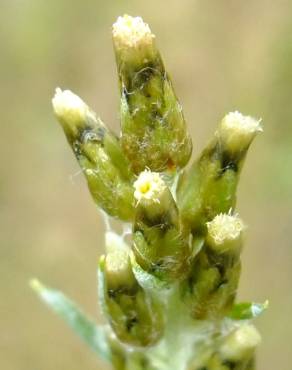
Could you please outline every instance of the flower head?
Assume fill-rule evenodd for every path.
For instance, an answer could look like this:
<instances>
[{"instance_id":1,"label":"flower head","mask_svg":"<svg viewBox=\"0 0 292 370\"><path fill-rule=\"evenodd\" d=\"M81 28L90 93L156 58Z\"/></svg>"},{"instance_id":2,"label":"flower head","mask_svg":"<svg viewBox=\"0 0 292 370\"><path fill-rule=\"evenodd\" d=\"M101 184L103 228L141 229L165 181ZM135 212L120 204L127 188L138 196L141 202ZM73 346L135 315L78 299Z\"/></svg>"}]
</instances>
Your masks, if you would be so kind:
<instances>
[{"instance_id":1,"label":"flower head","mask_svg":"<svg viewBox=\"0 0 292 370\"><path fill-rule=\"evenodd\" d=\"M54 96L52 100L54 111L57 117L61 120L73 125L84 121L89 111L89 109L82 99L69 90L65 90L63 91L59 88L57 88Z\"/></svg>"},{"instance_id":2,"label":"flower head","mask_svg":"<svg viewBox=\"0 0 292 370\"><path fill-rule=\"evenodd\" d=\"M223 214L219 214L211 222L207 222L208 236L208 242L213 249L217 251L222 253L232 249L236 249L236 246L240 245L241 241L242 233L245 227L244 223L237 215Z\"/></svg>"},{"instance_id":3,"label":"flower head","mask_svg":"<svg viewBox=\"0 0 292 370\"><path fill-rule=\"evenodd\" d=\"M257 133L263 131L262 127L260 123L261 121L249 116L245 116L239 112L235 111L227 114L223 119L220 126L220 136L223 140L228 150L233 151L240 151L247 148L250 144Z\"/></svg>"},{"instance_id":4,"label":"flower head","mask_svg":"<svg viewBox=\"0 0 292 370\"><path fill-rule=\"evenodd\" d=\"M148 200L157 201L160 197L161 193L165 190L166 186L160 175L156 172L152 172L148 170L144 170L146 171L141 172L138 178L134 183L135 193L134 191L134 196L138 202L144 200Z\"/></svg>"},{"instance_id":5,"label":"flower head","mask_svg":"<svg viewBox=\"0 0 292 370\"><path fill-rule=\"evenodd\" d=\"M229 361L235 361L233 362L239 361L250 356L255 349L260 343L261 339L260 335L254 326L248 323L244 323L237 329L229 335L226 340L223 344L220 349L220 355L225 359Z\"/></svg>"},{"instance_id":6,"label":"flower head","mask_svg":"<svg viewBox=\"0 0 292 370\"><path fill-rule=\"evenodd\" d=\"M120 49L127 48L134 48L140 46L145 46L151 44L155 36L152 34L148 24L144 22L141 17L133 17L128 15L124 15L119 17L113 25L113 36L116 48Z\"/></svg>"}]
</instances>

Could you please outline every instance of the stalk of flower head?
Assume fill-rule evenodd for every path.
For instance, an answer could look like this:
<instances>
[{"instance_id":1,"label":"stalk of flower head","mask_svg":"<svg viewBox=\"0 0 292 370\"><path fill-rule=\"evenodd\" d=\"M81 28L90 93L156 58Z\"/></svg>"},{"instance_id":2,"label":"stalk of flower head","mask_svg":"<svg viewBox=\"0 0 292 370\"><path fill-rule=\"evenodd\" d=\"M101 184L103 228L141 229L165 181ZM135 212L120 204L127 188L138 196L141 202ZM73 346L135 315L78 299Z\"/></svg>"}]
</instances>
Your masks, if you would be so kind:
<instances>
[{"instance_id":1,"label":"stalk of flower head","mask_svg":"<svg viewBox=\"0 0 292 370\"><path fill-rule=\"evenodd\" d=\"M259 120L243 115L238 112L234 112L226 115L220 124L212 140L203 151L199 158L195 161L190 170L185 173L179 186L178 193L178 203L185 225L192 230L193 234L205 234L207 230L206 223L211 220L219 213L227 213L235 207L237 186L240 174L248 148L258 132L262 131Z\"/></svg>"},{"instance_id":2,"label":"stalk of flower head","mask_svg":"<svg viewBox=\"0 0 292 370\"><path fill-rule=\"evenodd\" d=\"M169 77L165 70L161 57L155 43L155 37L148 25L140 18L126 15L119 18L113 26L113 40L119 77L121 98L121 142L127 156L130 160L134 171L138 174L146 168L160 172L184 167L190 158L192 147L191 139L187 132L181 105L176 97Z\"/></svg>"},{"instance_id":3,"label":"stalk of flower head","mask_svg":"<svg viewBox=\"0 0 292 370\"><path fill-rule=\"evenodd\" d=\"M237 215L220 214L211 221L206 224L208 230L205 244L196 257L192 267L192 271L186 283L185 292L185 299L189 307L194 318L199 319L216 319L224 316L232 308L236 293L241 269L240 258L240 254L242 246L244 225L241 219Z\"/></svg>"},{"instance_id":4,"label":"stalk of flower head","mask_svg":"<svg viewBox=\"0 0 292 370\"><path fill-rule=\"evenodd\" d=\"M128 161L123 153L118 140L99 119L97 119L94 113L79 97L68 90L57 89L54 97L52 101L55 114L59 121L64 131L68 141L80 165L87 180L89 188L93 198L99 206L112 216L115 216L124 220L129 220L133 218L133 191L131 183L132 175Z\"/></svg>"}]
</instances>

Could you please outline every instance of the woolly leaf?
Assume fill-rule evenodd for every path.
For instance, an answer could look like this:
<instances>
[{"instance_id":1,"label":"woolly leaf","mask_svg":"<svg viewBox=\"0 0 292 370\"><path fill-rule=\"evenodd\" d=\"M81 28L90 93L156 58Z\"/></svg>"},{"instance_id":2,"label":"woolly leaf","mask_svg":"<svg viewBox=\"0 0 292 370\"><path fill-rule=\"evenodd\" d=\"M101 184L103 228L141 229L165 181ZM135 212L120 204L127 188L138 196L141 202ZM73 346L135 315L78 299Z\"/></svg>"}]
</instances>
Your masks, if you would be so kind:
<instances>
[{"instance_id":1,"label":"woolly leaf","mask_svg":"<svg viewBox=\"0 0 292 370\"><path fill-rule=\"evenodd\" d=\"M104 359L106 360L110 360L110 350L108 347L105 331L103 327L99 327L89 318L83 313L81 309L61 292L47 287L34 278L30 283L31 287L48 306L61 317L62 317L71 328L83 341L89 345L89 347Z\"/></svg>"}]
</instances>

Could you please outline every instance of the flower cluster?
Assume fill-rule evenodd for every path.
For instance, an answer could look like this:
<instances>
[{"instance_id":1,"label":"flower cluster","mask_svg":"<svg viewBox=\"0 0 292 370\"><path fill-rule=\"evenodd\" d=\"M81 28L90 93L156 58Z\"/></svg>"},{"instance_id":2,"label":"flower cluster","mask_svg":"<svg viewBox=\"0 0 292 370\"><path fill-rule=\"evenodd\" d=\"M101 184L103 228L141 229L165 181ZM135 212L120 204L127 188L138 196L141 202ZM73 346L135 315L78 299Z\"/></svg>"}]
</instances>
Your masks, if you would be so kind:
<instances>
[{"instance_id":1,"label":"flower cluster","mask_svg":"<svg viewBox=\"0 0 292 370\"><path fill-rule=\"evenodd\" d=\"M261 128L260 121L237 112L228 113L219 124L210 142L186 170L192 151L192 143L181 108L155 42L155 37L146 23L139 17L124 15L113 26L113 38L119 80L121 133L117 137L79 97L67 90L57 89L53 101L53 108L85 176L94 201L107 215L132 224L130 242L110 229L106 234L106 254L100 258L98 272L100 304L109 324L105 329L102 344L96 344L97 331L78 314L66 316L68 321L91 346L106 355L117 370L204 370L250 370L254 368L254 351L261 338L250 320L264 309L265 305L235 303L241 268L241 255L245 225L235 211L237 186L248 148ZM34 287L43 294L43 298L64 315L64 307L74 309L62 298L62 311L49 300L50 294L34 282ZM79 328L83 322L88 331Z\"/></svg>"}]
</instances>

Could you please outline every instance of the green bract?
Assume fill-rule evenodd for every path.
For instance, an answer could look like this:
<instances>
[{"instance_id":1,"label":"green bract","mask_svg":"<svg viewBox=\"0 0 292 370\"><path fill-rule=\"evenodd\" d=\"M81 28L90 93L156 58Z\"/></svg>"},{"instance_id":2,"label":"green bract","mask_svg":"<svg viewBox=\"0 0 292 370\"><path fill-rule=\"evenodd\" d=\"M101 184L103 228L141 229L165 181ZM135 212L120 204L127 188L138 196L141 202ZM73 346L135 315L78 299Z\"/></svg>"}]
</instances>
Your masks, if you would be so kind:
<instances>
[{"instance_id":1,"label":"green bract","mask_svg":"<svg viewBox=\"0 0 292 370\"><path fill-rule=\"evenodd\" d=\"M61 293L47 288L36 280L31 285L44 301L66 320L71 327L99 354L118 370L253 370L255 365L254 354L261 337L250 321L266 309L267 304L235 303L241 268L240 256L243 246L244 223L235 212L236 190L243 164L249 147L258 132L262 130L258 120L237 112L228 113L220 123L211 141L188 169L184 170L191 156L192 144L186 128L181 106L177 99L149 26L140 17L120 16L113 27L113 39L119 79L121 132L119 137L112 133L80 98L68 90L57 89L53 102L54 111L88 183L93 199L109 216L132 224L131 232L120 235L108 229L105 236L106 254L100 258L98 269L99 298L101 307L109 325L98 328L94 322L86 317L79 308ZM126 231L130 224L125 224Z\"/></svg>"}]
</instances>

